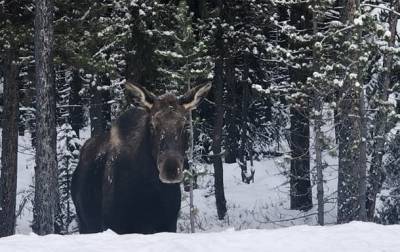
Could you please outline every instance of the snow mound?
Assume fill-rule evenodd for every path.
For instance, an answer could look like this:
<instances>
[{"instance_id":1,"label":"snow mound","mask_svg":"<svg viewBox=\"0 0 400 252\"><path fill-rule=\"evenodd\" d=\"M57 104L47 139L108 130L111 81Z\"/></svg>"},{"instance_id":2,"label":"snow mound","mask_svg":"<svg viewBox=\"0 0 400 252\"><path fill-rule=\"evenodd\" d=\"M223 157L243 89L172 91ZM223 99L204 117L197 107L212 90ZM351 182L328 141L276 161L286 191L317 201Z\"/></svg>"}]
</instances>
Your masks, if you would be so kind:
<instances>
[{"instance_id":1,"label":"snow mound","mask_svg":"<svg viewBox=\"0 0 400 252\"><path fill-rule=\"evenodd\" d=\"M385 226L369 223L353 222L349 224L323 227L317 226L298 226L269 230L248 230L240 231L228 230L216 233L202 233L188 234L162 233L151 235L118 235L110 231L97 234L83 235L70 235L64 236L58 235L38 236L33 234L27 235L17 235L0 239L0 252L11 252L25 251L34 252L52 252L83 251L87 252L108 251L116 252L123 251L160 251L189 252L204 251L208 252L215 251L227 251L231 252L240 251L260 251L264 252L268 251L291 252L299 251L310 252L317 252L321 251L328 252L362 252L371 251L400 252L400 225Z\"/></svg>"}]
</instances>

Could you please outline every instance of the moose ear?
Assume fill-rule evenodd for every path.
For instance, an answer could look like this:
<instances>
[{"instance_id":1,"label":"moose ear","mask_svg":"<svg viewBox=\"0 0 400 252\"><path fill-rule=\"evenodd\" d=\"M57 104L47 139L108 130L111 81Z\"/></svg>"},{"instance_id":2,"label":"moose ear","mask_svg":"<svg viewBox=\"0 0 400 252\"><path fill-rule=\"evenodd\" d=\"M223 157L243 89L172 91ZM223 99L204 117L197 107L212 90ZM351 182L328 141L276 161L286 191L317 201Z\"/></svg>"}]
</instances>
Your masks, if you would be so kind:
<instances>
[{"instance_id":1,"label":"moose ear","mask_svg":"<svg viewBox=\"0 0 400 252\"><path fill-rule=\"evenodd\" d=\"M207 96L208 93L211 88L211 83L207 83L209 84L200 85L193 88L188 91L182 96L181 96L179 100L181 105L183 105L185 109L189 111L195 109L203 98Z\"/></svg>"},{"instance_id":2,"label":"moose ear","mask_svg":"<svg viewBox=\"0 0 400 252\"><path fill-rule=\"evenodd\" d=\"M126 82L125 86L126 92L130 102L136 103L146 108L151 109L156 98L156 95L155 95L151 92L147 90L143 87L139 85L130 83L131 82Z\"/></svg>"}]
</instances>

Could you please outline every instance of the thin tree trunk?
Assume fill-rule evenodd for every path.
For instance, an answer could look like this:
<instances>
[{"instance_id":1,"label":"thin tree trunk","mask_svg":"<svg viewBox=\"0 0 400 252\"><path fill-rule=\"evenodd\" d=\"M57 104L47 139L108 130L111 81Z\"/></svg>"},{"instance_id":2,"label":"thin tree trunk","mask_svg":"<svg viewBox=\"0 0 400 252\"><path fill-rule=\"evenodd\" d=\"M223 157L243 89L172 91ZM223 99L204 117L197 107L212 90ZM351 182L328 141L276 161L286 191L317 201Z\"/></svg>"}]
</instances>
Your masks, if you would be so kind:
<instances>
[{"instance_id":1,"label":"thin tree trunk","mask_svg":"<svg viewBox=\"0 0 400 252\"><path fill-rule=\"evenodd\" d=\"M16 63L17 59L15 48L7 50L4 62L4 107L3 114L2 145L1 167L0 188L0 237L12 235L15 233L15 221L17 178L17 161L18 139L18 118L19 114L18 103L18 89L17 81L18 71Z\"/></svg>"},{"instance_id":2,"label":"thin tree trunk","mask_svg":"<svg viewBox=\"0 0 400 252\"><path fill-rule=\"evenodd\" d=\"M360 119L359 134L360 137L359 141L360 155L358 165L358 171L359 183L358 187L359 189L358 193L359 207L359 215L358 220L363 221L367 221L366 202L366 198L367 194L366 185L367 159L366 140L367 142L367 132L365 104L364 86L362 77L363 73L362 66L358 60L357 67L357 79L360 84L359 95L359 115ZM359 26L356 31L357 33L357 43L360 47L362 43L362 32ZM361 16L360 0L356 0L356 9ZM358 50L355 59L359 59L361 55L360 49Z\"/></svg>"},{"instance_id":3,"label":"thin tree trunk","mask_svg":"<svg viewBox=\"0 0 400 252\"><path fill-rule=\"evenodd\" d=\"M215 193L218 217L221 221L225 217L227 210L226 205L226 201L224 192L223 169L223 164L221 154L222 133L224 109L223 108L223 43L221 27L219 29L216 40L217 54L218 55L215 63L215 67L214 71L215 75L214 80L214 90L215 110L215 115L213 135L213 144L212 144L214 172Z\"/></svg>"},{"instance_id":4,"label":"thin tree trunk","mask_svg":"<svg viewBox=\"0 0 400 252\"><path fill-rule=\"evenodd\" d=\"M53 64L53 22L54 6L52 0L36 0L35 17L35 34L36 98L36 156L35 179L34 223L33 228L34 232L40 235L54 233L55 218L58 202L58 176L56 146L56 129L55 110L56 106L55 99L55 84Z\"/></svg>"},{"instance_id":5,"label":"thin tree trunk","mask_svg":"<svg viewBox=\"0 0 400 252\"><path fill-rule=\"evenodd\" d=\"M84 121L83 114L82 100L81 97L80 92L82 88L82 82L79 71L75 68L72 72L71 90L70 94L69 105L70 105L69 112L70 117L69 118L69 124L70 122L72 128L75 132L78 138L79 138L80 134L80 132L79 132L83 125L83 119Z\"/></svg>"},{"instance_id":6,"label":"thin tree trunk","mask_svg":"<svg viewBox=\"0 0 400 252\"><path fill-rule=\"evenodd\" d=\"M324 98L320 96L324 91L318 87L322 87L322 83L317 80L319 83L316 84L317 89L314 93L314 110L315 114L314 121L315 143L314 142L315 154L316 158L315 159L317 175L317 191L318 213L318 224L322 226L324 225L324 187L323 174L322 151L322 141L323 135L321 129L323 122L323 106ZM319 50L316 46L316 38L318 31L318 13L316 12L316 8L319 4L319 0L313 0L313 34L314 38L313 53L313 69L315 73L319 71Z\"/></svg>"},{"instance_id":7,"label":"thin tree trunk","mask_svg":"<svg viewBox=\"0 0 400 252\"><path fill-rule=\"evenodd\" d=\"M321 129L322 125L322 101L320 97L315 97L316 101L315 102L315 113L316 113L314 130L315 132L315 145L316 161L317 179L317 190L318 212L318 224L322 226L324 223L324 188L323 174L322 151L322 137L323 137Z\"/></svg>"},{"instance_id":8,"label":"thin tree trunk","mask_svg":"<svg viewBox=\"0 0 400 252\"><path fill-rule=\"evenodd\" d=\"M194 178L195 172L193 168L194 160L194 137L193 118L191 110L189 113L189 141L188 160L190 176L189 183L189 197L190 223L191 233L195 233L195 220L194 197L193 193L194 185ZM187 90L191 90L191 83L188 70L187 72L186 70L186 78L185 78L187 85ZM186 64L188 65L188 61Z\"/></svg>"},{"instance_id":9,"label":"thin tree trunk","mask_svg":"<svg viewBox=\"0 0 400 252\"><path fill-rule=\"evenodd\" d=\"M384 178L383 163L384 147L386 140L388 108L383 104L379 104L379 108L375 119L376 125L374 135L375 140L373 148L372 159L371 166L369 172L367 194L367 218L369 221L373 221L377 195L381 189ZM388 98L388 92L391 84L393 61L393 54L390 52L384 55L383 66L384 71L382 81L380 82L382 86L379 91L379 100L383 103L387 102ZM389 21L389 28L391 36L387 46L392 47L396 44L395 43L397 31L397 26L398 16L392 12L390 12ZM400 0L394 0L391 7L398 12L400 11Z\"/></svg>"},{"instance_id":10,"label":"thin tree trunk","mask_svg":"<svg viewBox=\"0 0 400 252\"><path fill-rule=\"evenodd\" d=\"M248 57L247 54L244 58L244 62L245 68L243 76L242 85L242 90L241 124L241 130L240 139L241 139L239 151L239 159L240 163L241 173L242 182L249 184L251 180L250 175L248 175L247 166L247 129L248 111L250 95L250 89L248 81L249 69L249 64Z\"/></svg>"}]
</instances>

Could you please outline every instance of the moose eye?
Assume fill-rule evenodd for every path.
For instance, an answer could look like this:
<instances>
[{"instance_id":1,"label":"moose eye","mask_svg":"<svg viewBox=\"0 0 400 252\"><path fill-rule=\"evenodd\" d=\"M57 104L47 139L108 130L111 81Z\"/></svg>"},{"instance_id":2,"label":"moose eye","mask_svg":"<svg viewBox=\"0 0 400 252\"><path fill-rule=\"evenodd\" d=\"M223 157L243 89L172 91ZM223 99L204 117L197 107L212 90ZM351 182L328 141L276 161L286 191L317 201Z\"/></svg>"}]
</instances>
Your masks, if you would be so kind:
<instances>
[{"instance_id":1,"label":"moose eye","mask_svg":"<svg viewBox=\"0 0 400 252\"><path fill-rule=\"evenodd\" d=\"M166 143L165 139L166 138L160 140L160 147L161 149L165 149L166 147Z\"/></svg>"}]
</instances>

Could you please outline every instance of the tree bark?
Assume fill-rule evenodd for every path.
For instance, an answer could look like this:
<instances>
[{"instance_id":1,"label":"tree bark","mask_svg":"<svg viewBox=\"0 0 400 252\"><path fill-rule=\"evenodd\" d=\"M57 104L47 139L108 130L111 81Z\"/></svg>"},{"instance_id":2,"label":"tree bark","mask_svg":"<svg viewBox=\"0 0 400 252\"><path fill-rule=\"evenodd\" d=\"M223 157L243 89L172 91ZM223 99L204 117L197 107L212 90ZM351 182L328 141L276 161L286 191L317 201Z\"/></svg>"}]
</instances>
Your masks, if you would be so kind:
<instances>
[{"instance_id":1,"label":"tree bark","mask_svg":"<svg viewBox=\"0 0 400 252\"><path fill-rule=\"evenodd\" d=\"M192 111L189 111L189 146L187 155L188 157L188 167L190 175L189 184L189 200L190 222L190 227L191 233L195 233L195 217L194 198L193 189L194 191L194 186L195 170L193 169L194 161L194 135L193 116ZM190 72L187 70L185 73L185 82L187 86L187 91L191 90L191 85ZM188 65L189 61L185 63Z\"/></svg>"},{"instance_id":2,"label":"tree bark","mask_svg":"<svg viewBox=\"0 0 400 252\"><path fill-rule=\"evenodd\" d=\"M341 98L340 107L338 113L338 125L339 151L338 192L338 215L337 219L338 223L345 223L357 219L358 213L358 172L356 167L358 160L358 146L354 145L358 138L356 133L358 132L357 125L354 124L355 119L349 116L353 113L354 100L357 99L354 92L347 90Z\"/></svg>"},{"instance_id":3,"label":"tree bark","mask_svg":"<svg viewBox=\"0 0 400 252\"><path fill-rule=\"evenodd\" d=\"M17 181L17 161L18 139L18 119L19 115L18 102L18 87L17 83L18 69L16 63L17 59L16 50L12 48L6 51L3 68L4 78L4 105L3 114L2 145L1 167L0 188L0 237L12 235L15 233L15 220Z\"/></svg>"},{"instance_id":4,"label":"tree bark","mask_svg":"<svg viewBox=\"0 0 400 252\"><path fill-rule=\"evenodd\" d=\"M250 99L250 84L248 83L249 73L249 55L244 55L244 62L245 68L243 76L242 85L242 91L241 124L241 132L240 136L239 159L240 163L241 173L242 182L249 184L253 180L254 176L254 169L249 175L247 167L247 158L248 154L247 150L249 146L248 143L248 134L247 136L248 130L247 128L248 124L248 114Z\"/></svg>"},{"instance_id":5,"label":"tree bark","mask_svg":"<svg viewBox=\"0 0 400 252\"><path fill-rule=\"evenodd\" d=\"M323 175L322 150L322 137L323 137L321 129L322 125L322 101L319 97L315 97L315 111L316 113L314 130L315 132L315 152L316 158L315 163L316 161L317 179L317 191L318 213L318 224L322 226L324 223L324 191L323 182L324 184Z\"/></svg>"},{"instance_id":6,"label":"tree bark","mask_svg":"<svg viewBox=\"0 0 400 252\"><path fill-rule=\"evenodd\" d=\"M310 175L309 139L310 135L309 128L309 122L307 109L295 108L291 107L291 113L290 144L292 159L291 158L290 180L290 197L291 209L306 211L312 208L312 197ZM305 106L304 104L299 106Z\"/></svg>"},{"instance_id":7,"label":"tree bark","mask_svg":"<svg viewBox=\"0 0 400 252\"><path fill-rule=\"evenodd\" d=\"M384 55L383 64L384 71L381 81L377 82L382 84L378 95L379 101L384 104L379 104L378 111L375 119L376 125L374 132L374 143L372 156L372 160L369 172L367 194L367 200L366 204L367 210L367 218L369 221L373 221L376 201L376 197L381 189L385 176L383 169L383 164L384 146L386 141L387 125L387 120L389 109L385 104L388 100L389 88L391 87L391 83L393 63L393 54L389 52ZM397 31L397 26L398 16L392 12L389 13L389 28L391 35L388 44L389 47L393 47L395 43ZM394 0L391 7L398 12L400 11L400 0Z\"/></svg>"},{"instance_id":8,"label":"tree bark","mask_svg":"<svg viewBox=\"0 0 400 252\"><path fill-rule=\"evenodd\" d=\"M214 76L214 91L215 113L213 136L213 141L212 148L213 152L214 178L215 193L218 217L221 221L225 217L227 210L226 205L226 201L224 192L223 169L223 164L221 154L222 133L223 125L223 117L224 113L223 104L223 63L224 65L223 56L223 43L221 27L219 29L216 40L217 58L215 63Z\"/></svg>"},{"instance_id":9,"label":"tree bark","mask_svg":"<svg viewBox=\"0 0 400 252\"><path fill-rule=\"evenodd\" d=\"M364 93L362 79L362 68L359 63L353 65L352 62L359 62L360 50L358 47L356 50L349 50L348 55L349 59L344 63L349 65L348 77L344 81L340 94L341 94L338 113L340 126L338 134L339 142L339 165L338 188L338 223L344 223L355 220L366 220L366 206L365 202L366 196L366 135ZM350 0L345 3L345 8L343 12L343 23L348 24L353 24L360 5L358 0ZM353 41L359 45L361 45L361 31L358 27L350 31L345 37L347 41ZM356 78L350 76L355 74ZM352 37L356 37L355 42Z\"/></svg>"},{"instance_id":10,"label":"tree bark","mask_svg":"<svg viewBox=\"0 0 400 252\"><path fill-rule=\"evenodd\" d=\"M358 59L359 59L361 55L361 51L357 49L357 53L355 59L358 63L356 64L357 70L357 80L360 84L360 88L358 89L359 95L359 116L360 120L359 133L360 138L359 141L360 154L358 165L357 165L359 177L358 186L359 188L358 195L359 213L358 220L363 221L367 221L366 200L367 193L366 186L367 158L367 133L365 101L364 89L364 85L362 76L363 74L363 70ZM362 43L362 31L360 27L357 27L356 31L357 35L357 43L360 47ZM356 9L361 16L360 0L356 0Z\"/></svg>"},{"instance_id":11,"label":"tree bark","mask_svg":"<svg viewBox=\"0 0 400 252\"><path fill-rule=\"evenodd\" d=\"M237 98L236 89L235 72L235 68L233 56L231 56L226 59L226 77L227 95L226 99L228 104L226 114L226 134L227 134L225 142L225 162L230 164L235 163L238 156L238 142L240 135L237 128L238 122L237 118L238 110L237 105L239 102Z\"/></svg>"},{"instance_id":12,"label":"tree bark","mask_svg":"<svg viewBox=\"0 0 400 252\"><path fill-rule=\"evenodd\" d=\"M105 132L109 128L111 121L111 108L108 102L111 98L110 93L108 89L104 90L102 89L103 85L105 87L110 86L110 82L109 78L103 75L95 76L95 80L96 85L92 85L90 88L90 109L89 109L91 125L91 136L99 135Z\"/></svg>"},{"instance_id":13,"label":"tree bark","mask_svg":"<svg viewBox=\"0 0 400 252\"><path fill-rule=\"evenodd\" d=\"M33 228L34 232L40 235L54 233L55 216L58 203L58 177L56 147L56 129L55 110L56 106L55 99L55 84L53 62L53 24L54 6L52 0L36 0L35 15L35 57L36 89L36 152L35 185L34 220Z\"/></svg>"},{"instance_id":14,"label":"tree bark","mask_svg":"<svg viewBox=\"0 0 400 252\"><path fill-rule=\"evenodd\" d=\"M290 208L294 210L301 210L306 211L312 208L312 197L310 175L309 139L310 138L309 125L309 108L307 97L300 97L293 101L290 110L290 146L292 158L290 168ZM297 4L293 4L290 11L290 24L295 26L298 30L303 30L310 34L312 30L312 16L309 7L309 3L301 3ZM296 88L303 92L307 92L304 85L306 84L307 78L311 74L308 69L303 67L299 68L291 67L289 70L290 81L296 84ZM289 43L291 49L296 50L303 49L311 45L296 40ZM296 63L302 65L309 62L303 58L299 58ZM311 52L308 54L311 56Z\"/></svg>"},{"instance_id":15,"label":"tree bark","mask_svg":"<svg viewBox=\"0 0 400 252\"><path fill-rule=\"evenodd\" d=\"M80 91L82 88L82 82L79 71L75 69L72 72L72 76L70 96L69 103L70 107L69 108L69 124L70 122L72 128L75 132L78 138L79 138L80 134L80 129L82 128L84 119L83 116L83 107Z\"/></svg>"},{"instance_id":16,"label":"tree bark","mask_svg":"<svg viewBox=\"0 0 400 252\"><path fill-rule=\"evenodd\" d=\"M317 191L318 213L318 224L322 226L324 225L324 187L323 172L322 149L323 139L323 134L321 129L323 124L323 111L324 97L321 97L321 95L324 91L321 81L317 79L316 87L317 87L313 95L314 105L314 124L315 140L314 144L315 154L315 160L317 175ZM319 16L316 10L320 3L318 0L313 0L313 11L312 16L314 42L313 49L313 72L319 72L320 58L319 50L316 45L317 39Z\"/></svg>"}]
</instances>

